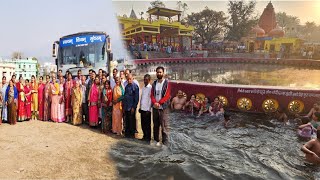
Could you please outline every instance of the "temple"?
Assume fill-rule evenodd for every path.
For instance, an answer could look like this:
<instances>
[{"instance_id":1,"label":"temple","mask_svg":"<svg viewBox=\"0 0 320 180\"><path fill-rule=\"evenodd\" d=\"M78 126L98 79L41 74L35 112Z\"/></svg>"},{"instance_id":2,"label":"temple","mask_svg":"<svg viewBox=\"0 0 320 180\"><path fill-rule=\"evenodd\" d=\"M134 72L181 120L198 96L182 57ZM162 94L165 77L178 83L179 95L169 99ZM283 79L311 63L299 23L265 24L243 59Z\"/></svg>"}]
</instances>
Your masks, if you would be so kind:
<instances>
[{"instance_id":1,"label":"temple","mask_svg":"<svg viewBox=\"0 0 320 180\"><path fill-rule=\"evenodd\" d=\"M141 18L138 19L133 9L131 11L130 17L125 16L117 16L120 24L120 28L122 32L123 39L128 45L134 39L136 43L140 44L141 43L156 44L161 47L165 47L170 45L175 47L176 50L179 51L183 48L187 48L190 49L192 45L192 33L195 28L185 23L183 25L180 20L181 16L181 11L174 10L165 8L155 7L147 10L148 16L146 20L142 18L143 13L141 11Z\"/></svg>"},{"instance_id":2,"label":"temple","mask_svg":"<svg viewBox=\"0 0 320 180\"><path fill-rule=\"evenodd\" d=\"M250 34L246 37L242 38L242 41L246 43L248 52L259 52L270 53L272 56L276 56L276 54L280 54L284 57L288 57L291 54L299 53L299 51L303 43L303 42L300 38L285 37L285 31L277 25L276 14L273 6L270 1L261 15L257 25L251 29Z\"/></svg>"}]
</instances>

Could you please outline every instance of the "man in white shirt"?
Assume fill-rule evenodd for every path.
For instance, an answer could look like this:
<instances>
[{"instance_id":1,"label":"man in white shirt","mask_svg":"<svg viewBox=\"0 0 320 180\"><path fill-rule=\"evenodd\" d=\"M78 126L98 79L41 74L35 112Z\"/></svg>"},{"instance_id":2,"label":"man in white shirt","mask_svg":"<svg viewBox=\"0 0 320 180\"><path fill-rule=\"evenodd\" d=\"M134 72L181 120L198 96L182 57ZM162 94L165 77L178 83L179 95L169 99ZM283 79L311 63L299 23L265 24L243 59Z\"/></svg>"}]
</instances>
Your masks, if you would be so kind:
<instances>
[{"instance_id":1,"label":"man in white shirt","mask_svg":"<svg viewBox=\"0 0 320 180\"><path fill-rule=\"evenodd\" d=\"M152 87L150 83L151 77L148 73L144 77L144 86L142 89L142 91L140 103L140 107L139 111L141 115L141 124L143 133L143 137L142 140L145 141L150 142L151 140L151 91Z\"/></svg>"}]
</instances>

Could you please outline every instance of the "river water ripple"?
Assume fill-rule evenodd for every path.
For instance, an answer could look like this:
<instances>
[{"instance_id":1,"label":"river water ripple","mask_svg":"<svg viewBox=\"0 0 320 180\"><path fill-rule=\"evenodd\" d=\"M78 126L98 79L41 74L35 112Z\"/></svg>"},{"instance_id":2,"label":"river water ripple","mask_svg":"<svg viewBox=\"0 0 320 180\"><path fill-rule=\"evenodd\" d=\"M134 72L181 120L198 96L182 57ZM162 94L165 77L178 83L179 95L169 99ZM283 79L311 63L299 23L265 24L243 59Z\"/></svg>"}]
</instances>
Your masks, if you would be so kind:
<instances>
[{"instance_id":1,"label":"river water ripple","mask_svg":"<svg viewBox=\"0 0 320 180\"><path fill-rule=\"evenodd\" d=\"M296 125L292 120L291 125L287 126L277 122L271 118L264 115L232 113L231 117L230 128L227 129L222 126L223 123L209 117L196 118L183 113L170 113L170 145L166 148L160 148L151 146L143 143L138 140L123 140L113 147L110 153L117 165L121 179L199 179L203 180L222 179L315 179L320 178L320 168L305 163L303 153L299 150L304 141L299 140L295 133Z\"/></svg>"}]
</instances>

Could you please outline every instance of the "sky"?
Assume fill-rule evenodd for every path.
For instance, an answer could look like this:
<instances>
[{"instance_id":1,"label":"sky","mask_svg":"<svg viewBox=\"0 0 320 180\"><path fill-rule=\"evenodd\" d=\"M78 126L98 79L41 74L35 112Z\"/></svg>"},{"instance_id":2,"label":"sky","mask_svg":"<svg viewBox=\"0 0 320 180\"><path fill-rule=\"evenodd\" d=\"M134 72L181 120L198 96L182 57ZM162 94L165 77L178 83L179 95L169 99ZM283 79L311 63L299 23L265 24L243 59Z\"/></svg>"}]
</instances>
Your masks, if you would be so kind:
<instances>
[{"instance_id":1,"label":"sky","mask_svg":"<svg viewBox=\"0 0 320 180\"><path fill-rule=\"evenodd\" d=\"M36 57L43 62L44 61L49 61L54 62L51 56L53 42L65 35L71 34L84 31L102 31L106 32L111 36L113 52L115 57L126 56L121 44L121 39L118 24L115 17L115 13L111 0L56 0L52 1L48 0L1 0L0 21L0 57L7 58L11 57L12 52L17 51L21 52L27 57Z\"/></svg>"},{"instance_id":2,"label":"sky","mask_svg":"<svg viewBox=\"0 0 320 180\"><path fill-rule=\"evenodd\" d=\"M125 57L126 53L123 49L118 25L114 14L122 15L125 14L129 15L132 6L139 17L138 12L145 12L149 6L150 1L122 0L56 0L52 1L48 0L1 0L0 13L0 57L9 58L14 51L22 52L27 57L36 57L42 61L53 61L51 55L52 43L57 40L62 36L83 31L104 31L111 35L112 41L112 46L115 58ZM320 25L320 0L306 1L277 1L273 1L276 12L281 11L287 12L287 14L298 16L302 23L309 21L314 21ZM193 1L185 1L189 7L188 13L201 11L206 6L217 11L227 11L227 1L215 1L195 0ZM269 1L261 1L257 1L256 13L261 14ZM168 8L177 8L176 1L163 0Z\"/></svg>"}]
</instances>

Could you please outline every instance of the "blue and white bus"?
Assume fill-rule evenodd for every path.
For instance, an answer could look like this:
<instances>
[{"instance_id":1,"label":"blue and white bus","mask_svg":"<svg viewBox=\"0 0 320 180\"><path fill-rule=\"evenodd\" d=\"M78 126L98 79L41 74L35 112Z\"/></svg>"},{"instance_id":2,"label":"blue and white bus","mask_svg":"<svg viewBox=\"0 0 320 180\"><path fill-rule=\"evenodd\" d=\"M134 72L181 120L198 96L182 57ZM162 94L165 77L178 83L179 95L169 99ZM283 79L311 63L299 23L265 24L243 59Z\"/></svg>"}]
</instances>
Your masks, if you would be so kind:
<instances>
[{"instance_id":1,"label":"blue and white bus","mask_svg":"<svg viewBox=\"0 0 320 180\"><path fill-rule=\"evenodd\" d=\"M110 37L104 32L81 32L79 33L73 34L61 37L59 41L54 42L53 47L53 55L56 59L56 64L58 69L61 69L64 73L67 71L71 72L74 75L76 75L78 70L81 69L84 75L88 75L91 68L97 72L101 69L108 71L109 63L112 59L111 46Z\"/></svg>"}]
</instances>

